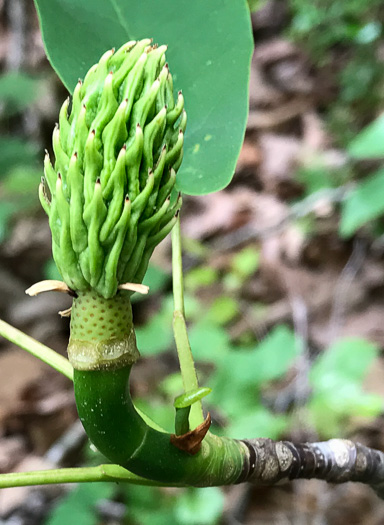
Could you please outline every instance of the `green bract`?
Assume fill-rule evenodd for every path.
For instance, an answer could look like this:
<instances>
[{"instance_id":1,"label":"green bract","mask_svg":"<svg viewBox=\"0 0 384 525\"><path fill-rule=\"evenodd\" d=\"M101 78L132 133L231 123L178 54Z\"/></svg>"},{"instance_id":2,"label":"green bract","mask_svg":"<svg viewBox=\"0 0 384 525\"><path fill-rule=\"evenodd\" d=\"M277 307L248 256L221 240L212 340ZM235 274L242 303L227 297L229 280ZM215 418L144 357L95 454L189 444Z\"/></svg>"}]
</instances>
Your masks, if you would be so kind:
<instances>
[{"instance_id":1,"label":"green bract","mask_svg":"<svg viewBox=\"0 0 384 525\"><path fill-rule=\"evenodd\" d=\"M68 115L69 100L65 101L60 111L59 122L53 133L54 167L47 153L44 164L45 169L39 192L42 205L48 216L52 234L53 256L63 279L70 288L76 291L94 290L105 298L114 297L119 284L130 282L141 283L153 249L171 230L181 203L181 198L171 199L171 194L183 153L183 134L187 123L183 97L180 91L176 103L173 94L173 83L165 59L166 46L157 47L148 40L129 42L116 51L107 51L88 72L83 82L79 81L74 92L70 114Z\"/></svg>"}]
</instances>

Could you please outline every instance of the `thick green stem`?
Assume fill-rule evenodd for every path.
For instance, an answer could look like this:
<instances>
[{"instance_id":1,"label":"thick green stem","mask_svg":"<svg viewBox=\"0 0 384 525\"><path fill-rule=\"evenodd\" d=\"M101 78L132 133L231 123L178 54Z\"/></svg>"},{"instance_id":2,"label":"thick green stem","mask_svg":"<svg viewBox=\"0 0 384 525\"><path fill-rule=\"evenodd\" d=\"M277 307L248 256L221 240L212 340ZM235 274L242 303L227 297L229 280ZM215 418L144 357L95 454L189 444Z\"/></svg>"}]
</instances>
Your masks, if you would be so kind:
<instances>
[{"instance_id":1,"label":"thick green stem","mask_svg":"<svg viewBox=\"0 0 384 525\"><path fill-rule=\"evenodd\" d=\"M76 402L80 418L89 437L93 443L107 458L141 476L164 483L200 486L222 485L234 483L240 478L247 453L245 445L241 442L224 438L219 438L209 433L203 441L200 451L195 455L191 455L178 449L171 443L170 434L160 432L147 425L134 408L129 391L129 383L130 365L115 369L84 371L86 370L75 370L74 379Z\"/></svg>"},{"instance_id":2,"label":"thick green stem","mask_svg":"<svg viewBox=\"0 0 384 525\"><path fill-rule=\"evenodd\" d=\"M180 217L177 221L172 231L172 262L173 284L174 306L173 328L175 341L179 360L184 389L186 391L196 390L198 387L198 381L193 358L189 342L185 319L183 284L182 255L181 240ZM192 405L189 419L191 428L198 426L204 419L201 401L198 401Z\"/></svg>"},{"instance_id":3,"label":"thick green stem","mask_svg":"<svg viewBox=\"0 0 384 525\"><path fill-rule=\"evenodd\" d=\"M171 436L148 425L135 409L130 396L129 385L129 376L132 364L138 357L135 341L129 295L121 291L114 299L105 299L91 292L83 294L74 300L71 323L71 337L69 345L69 356L74 368L74 382L76 402L80 418L91 441L109 460L131 470L138 475L161 482L202 486L233 483L240 476L247 450L244 444L233 440L218 438L212 435L206 436L198 453L193 456L181 450L171 443Z\"/></svg>"}]
</instances>

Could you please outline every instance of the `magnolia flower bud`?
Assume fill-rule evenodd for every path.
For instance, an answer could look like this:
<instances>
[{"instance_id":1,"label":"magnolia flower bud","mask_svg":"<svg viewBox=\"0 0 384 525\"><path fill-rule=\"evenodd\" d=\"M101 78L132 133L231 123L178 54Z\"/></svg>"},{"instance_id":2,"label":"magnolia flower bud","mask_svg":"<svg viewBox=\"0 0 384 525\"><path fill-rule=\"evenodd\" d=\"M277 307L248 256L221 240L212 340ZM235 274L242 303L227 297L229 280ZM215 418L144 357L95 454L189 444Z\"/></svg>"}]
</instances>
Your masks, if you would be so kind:
<instances>
[{"instance_id":1,"label":"magnolia flower bud","mask_svg":"<svg viewBox=\"0 0 384 525\"><path fill-rule=\"evenodd\" d=\"M105 298L113 297L120 283L142 281L154 248L171 230L181 203L181 198L171 199L177 171L182 161L186 117L182 93L174 100L172 78L165 60L166 46L156 47L149 39L123 45L117 52L108 50L88 72L83 83L80 79L74 91L70 112L68 99L64 103L59 114L59 123L53 133L54 166L47 153L44 161L45 175L40 185L40 200L48 216L52 234L53 256L63 279L70 288L80 292L92 289Z\"/></svg>"}]
</instances>

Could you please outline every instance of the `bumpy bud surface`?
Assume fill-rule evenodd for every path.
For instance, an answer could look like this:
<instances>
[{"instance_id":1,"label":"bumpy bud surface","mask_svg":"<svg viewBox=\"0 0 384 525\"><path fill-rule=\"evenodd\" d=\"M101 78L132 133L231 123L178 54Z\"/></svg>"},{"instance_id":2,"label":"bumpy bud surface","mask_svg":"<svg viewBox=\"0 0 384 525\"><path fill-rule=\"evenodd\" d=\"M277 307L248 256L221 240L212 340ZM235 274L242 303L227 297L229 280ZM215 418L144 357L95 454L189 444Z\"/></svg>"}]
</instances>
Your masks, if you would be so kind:
<instances>
[{"instance_id":1,"label":"bumpy bud surface","mask_svg":"<svg viewBox=\"0 0 384 525\"><path fill-rule=\"evenodd\" d=\"M48 216L52 234L53 256L63 279L70 288L76 291L94 290L105 298L113 297L120 283L142 281L153 249L171 230L181 203L180 197L172 202L171 193L175 183L176 172L181 163L183 152L183 135L186 124L183 96L180 92L175 103L172 79L165 61L166 46L157 47L148 40L126 43L116 52L108 50L88 72L83 82L79 81L74 91L70 113L69 100L65 101L60 111L59 122L53 133L54 166L47 153L44 164L45 174L40 186L40 200Z\"/></svg>"}]
</instances>

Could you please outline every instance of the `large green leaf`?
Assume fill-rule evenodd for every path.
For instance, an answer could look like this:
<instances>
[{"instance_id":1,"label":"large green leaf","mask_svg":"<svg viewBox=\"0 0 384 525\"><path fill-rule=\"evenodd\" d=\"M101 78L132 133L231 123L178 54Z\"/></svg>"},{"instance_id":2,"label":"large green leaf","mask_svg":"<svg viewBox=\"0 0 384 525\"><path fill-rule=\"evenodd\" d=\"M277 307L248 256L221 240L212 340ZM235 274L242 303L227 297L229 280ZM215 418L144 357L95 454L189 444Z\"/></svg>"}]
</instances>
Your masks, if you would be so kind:
<instances>
[{"instance_id":1,"label":"large green leaf","mask_svg":"<svg viewBox=\"0 0 384 525\"><path fill-rule=\"evenodd\" d=\"M44 42L49 60L69 90L73 89L79 77L83 77L89 67L95 63L106 49L117 47L130 40L153 36L155 42L168 44L168 58L173 75L175 90L183 89L189 121L185 140L185 158L178 175L178 189L189 194L203 194L219 190L226 186L232 177L244 135L248 108L248 83L252 41L249 11L246 0L92 0L35 0L40 20Z\"/></svg>"},{"instance_id":2,"label":"large green leaf","mask_svg":"<svg viewBox=\"0 0 384 525\"><path fill-rule=\"evenodd\" d=\"M352 190L346 197L342 204L340 231L341 235L347 237L353 234L359 228L368 222L381 216L384 212L384 201L383 197L384 189L384 169L382 169L367 177Z\"/></svg>"},{"instance_id":3,"label":"large green leaf","mask_svg":"<svg viewBox=\"0 0 384 525\"><path fill-rule=\"evenodd\" d=\"M362 130L351 142L348 147L348 151L351 157L358 159L383 158L384 156L384 114L382 114Z\"/></svg>"}]
</instances>

